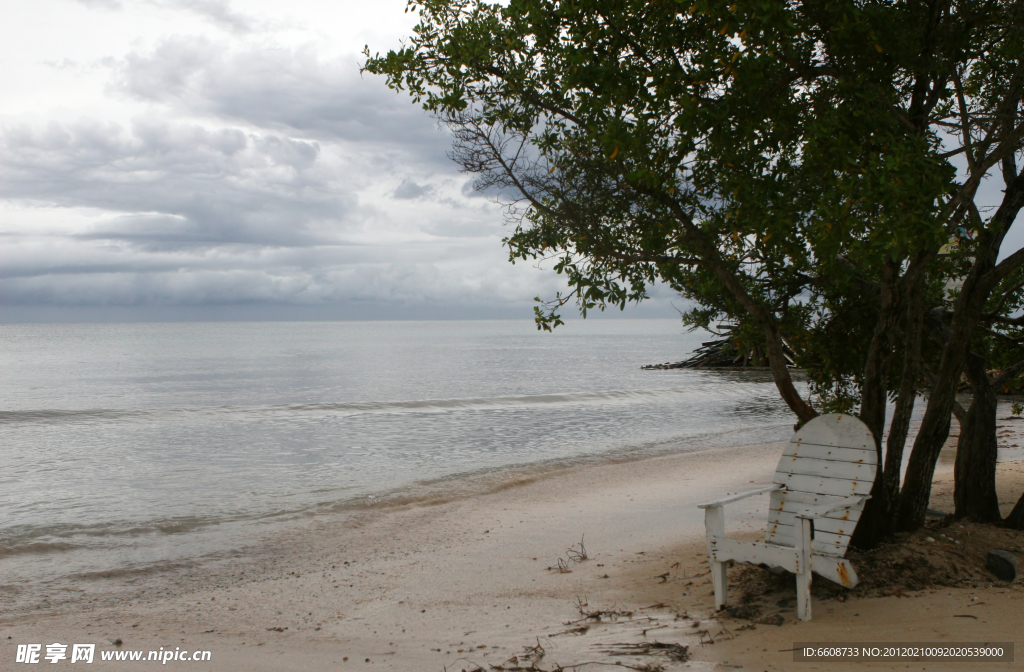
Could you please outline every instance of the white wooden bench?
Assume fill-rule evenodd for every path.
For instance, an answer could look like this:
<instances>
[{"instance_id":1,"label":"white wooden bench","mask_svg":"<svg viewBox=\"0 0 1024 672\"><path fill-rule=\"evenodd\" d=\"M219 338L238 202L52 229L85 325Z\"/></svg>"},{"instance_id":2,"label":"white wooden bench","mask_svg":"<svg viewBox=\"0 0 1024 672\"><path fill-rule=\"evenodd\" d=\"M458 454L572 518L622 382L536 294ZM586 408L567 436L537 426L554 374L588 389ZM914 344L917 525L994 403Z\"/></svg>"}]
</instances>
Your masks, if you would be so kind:
<instances>
[{"instance_id":1,"label":"white wooden bench","mask_svg":"<svg viewBox=\"0 0 1024 672\"><path fill-rule=\"evenodd\" d=\"M789 571L796 575L798 619L810 621L812 572L848 588L854 587L859 581L851 564L843 557L875 478L877 459L874 439L869 429L857 418L840 414L817 416L794 435L781 458L771 486L730 496L704 504L709 556L717 610L725 608L727 599L726 562L733 561L760 564ZM770 504L765 542L739 541L725 537L725 505L748 497L770 491Z\"/></svg>"}]
</instances>

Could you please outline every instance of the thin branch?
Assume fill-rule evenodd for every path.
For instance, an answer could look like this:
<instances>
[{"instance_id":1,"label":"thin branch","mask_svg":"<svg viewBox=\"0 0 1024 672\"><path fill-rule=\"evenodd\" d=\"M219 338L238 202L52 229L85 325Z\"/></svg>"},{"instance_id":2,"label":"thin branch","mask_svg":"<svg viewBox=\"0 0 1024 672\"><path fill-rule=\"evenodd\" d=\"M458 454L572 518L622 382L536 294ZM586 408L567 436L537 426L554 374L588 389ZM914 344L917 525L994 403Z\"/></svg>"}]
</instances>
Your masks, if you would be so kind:
<instances>
[{"instance_id":1,"label":"thin branch","mask_svg":"<svg viewBox=\"0 0 1024 672\"><path fill-rule=\"evenodd\" d=\"M1021 360L1000 372L1000 373L991 383L994 390L998 391L1001 388L1010 380L1015 377L1024 370L1024 360Z\"/></svg>"},{"instance_id":2,"label":"thin branch","mask_svg":"<svg viewBox=\"0 0 1024 672\"><path fill-rule=\"evenodd\" d=\"M1005 258L990 271L987 275L991 275L991 281L998 282L1024 265L1024 247Z\"/></svg>"},{"instance_id":3,"label":"thin branch","mask_svg":"<svg viewBox=\"0 0 1024 672\"><path fill-rule=\"evenodd\" d=\"M1017 344L1024 342L1024 336L1018 337L1013 337L1003 333L994 331L986 328L981 328L981 331L995 337L1010 343Z\"/></svg>"},{"instance_id":4,"label":"thin branch","mask_svg":"<svg viewBox=\"0 0 1024 672\"><path fill-rule=\"evenodd\" d=\"M973 174L976 169L976 163L974 155L973 142L966 100L963 91L963 87L960 73L956 72L953 79L955 86L959 106L960 126L961 135L969 170Z\"/></svg>"},{"instance_id":5,"label":"thin branch","mask_svg":"<svg viewBox=\"0 0 1024 672\"><path fill-rule=\"evenodd\" d=\"M991 319L999 316L999 314L1009 297L1016 292L1024 288L1024 281L1022 281L1016 285L1005 292L1004 292L997 305L993 310L983 314L982 319Z\"/></svg>"}]
</instances>

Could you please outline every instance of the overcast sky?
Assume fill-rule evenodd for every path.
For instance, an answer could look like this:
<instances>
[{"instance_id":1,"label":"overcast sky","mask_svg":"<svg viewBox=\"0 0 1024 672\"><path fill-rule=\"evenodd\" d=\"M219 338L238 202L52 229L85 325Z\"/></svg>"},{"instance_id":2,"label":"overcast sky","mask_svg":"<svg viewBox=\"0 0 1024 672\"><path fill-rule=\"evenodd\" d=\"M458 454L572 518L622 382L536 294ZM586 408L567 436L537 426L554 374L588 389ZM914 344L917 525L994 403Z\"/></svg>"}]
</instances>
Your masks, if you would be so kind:
<instances>
[{"instance_id":1,"label":"overcast sky","mask_svg":"<svg viewBox=\"0 0 1024 672\"><path fill-rule=\"evenodd\" d=\"M505 232L500 207L471 190L471 181L446 158L450 140L416 104L388 89L381 78L358 73L363 45L385 52L411 31L415 15L405 13L405 0L354 2L347 0L16 0L6 4L0 39L0 321L123 319L531 317L533 296L551 297L562 285L552 271L510 264L500 241ZM675 315L665 300L636 315Z\"/></svg>"},{"instance_id":2,"label":"overcast sky","mask_svg":"<svg viewBox=\"0 0 1024 672\"><path fill-rule=\"evenodd\" d=\"M471 190L471 181L446 158L450 139L416 104L386 88L381 78L358 74L363 45L385 52L411 31L415 16L404 12L406 0L244 0L7 0L0 37L0 322L161 319L376 319L478 317L531 317L533 296L552 297L563 285L553 271L508 263L500 207ZM672 293L659 289L653 302L626 315L675 317Z\"/></svg>"}]
</instances>

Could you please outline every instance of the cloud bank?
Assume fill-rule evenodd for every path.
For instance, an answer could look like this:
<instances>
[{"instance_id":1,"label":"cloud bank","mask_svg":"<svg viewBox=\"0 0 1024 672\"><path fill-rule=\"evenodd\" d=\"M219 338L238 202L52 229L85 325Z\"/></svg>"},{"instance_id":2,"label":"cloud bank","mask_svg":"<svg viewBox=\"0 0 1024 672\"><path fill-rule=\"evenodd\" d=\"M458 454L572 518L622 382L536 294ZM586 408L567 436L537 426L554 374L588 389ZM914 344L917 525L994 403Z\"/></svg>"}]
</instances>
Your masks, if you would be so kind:
<instances>
[{"instance_id":1,"label":"cloud bank","mask_svg":"<svg viewBox=\"0 0 1024 672\"><path fill-rule=\"evenodd\" d=\"M248 15L220 0L155 0L133 4L107 0L40 0L33 10L101 27L115 20L139 33L120 51L39 34L34 69L8 82L15 93L0 115L0 320L23 319L25 315L82 315L81 308L139 309L139 314L209 315L211 306L265 306L267 318L289 305L305 315L369 315L380 317L429 316L432 305L448 316L529 317L534 295L552 296L561 281L549 271L509 264L502 243L502 209L472 191L471 184L446 158L450 138L418 107L388 89L380 78L359 75L358 44L327 41L299 1L294 16ZM393 12L405 3L383 3L378 12ZM385 49L398 43L396 38L373 46Z\"/></svg>"}]
</instances>

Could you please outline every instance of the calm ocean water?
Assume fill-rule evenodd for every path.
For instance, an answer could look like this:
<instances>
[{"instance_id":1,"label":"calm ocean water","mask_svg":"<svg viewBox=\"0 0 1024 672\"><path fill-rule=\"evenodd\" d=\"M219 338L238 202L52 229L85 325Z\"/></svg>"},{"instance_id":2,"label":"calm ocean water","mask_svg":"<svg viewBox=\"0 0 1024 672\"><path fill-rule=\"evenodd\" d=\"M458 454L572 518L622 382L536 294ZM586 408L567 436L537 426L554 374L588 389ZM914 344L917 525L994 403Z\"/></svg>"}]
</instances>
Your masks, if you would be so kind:
<instances>
[{"instance_id":1,"label":"calm ocean water","mask_svg":"<svg viewBox=\"0 0 1024 672\"><path fill-rule=\"evenodd\" d=\"M0 325L0 585L44 581L73 574L129 571L222 553L243 546L279 522L320 512L433 495L547 466L786 438L793 422L765 372L640 371L641 364L679 360L707 337L688 333L674 320L593 320L570 322L552 334L538 333L530 321L132 324L116 325Z\"/></svg>"}]
</instances>

